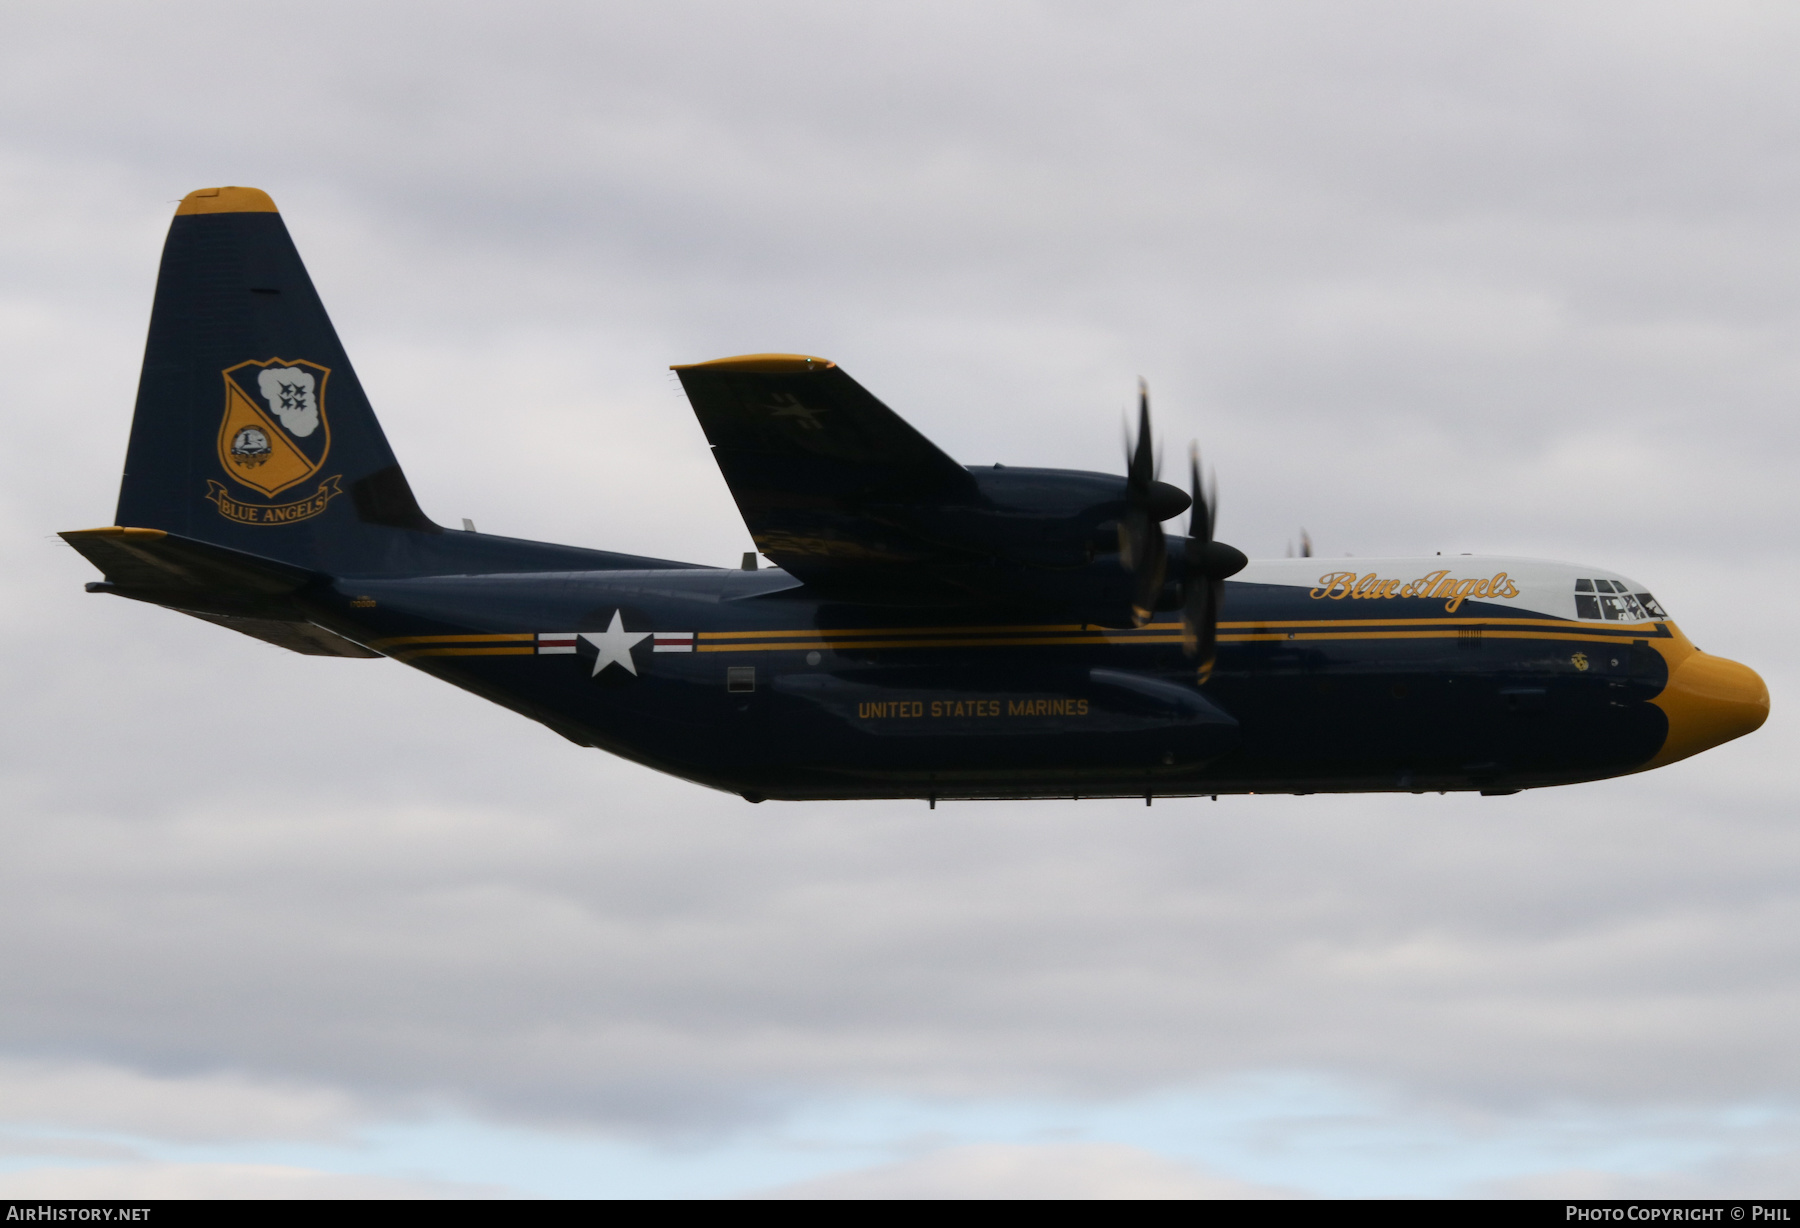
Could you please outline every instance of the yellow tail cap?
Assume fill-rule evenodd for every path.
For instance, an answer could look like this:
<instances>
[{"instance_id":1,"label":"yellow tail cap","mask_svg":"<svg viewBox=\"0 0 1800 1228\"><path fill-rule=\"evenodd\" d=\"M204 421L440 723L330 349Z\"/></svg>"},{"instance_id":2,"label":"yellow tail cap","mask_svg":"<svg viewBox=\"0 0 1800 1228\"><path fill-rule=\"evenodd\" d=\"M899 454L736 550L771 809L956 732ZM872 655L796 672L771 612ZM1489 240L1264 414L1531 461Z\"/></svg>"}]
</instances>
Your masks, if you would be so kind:
<instances>
[{"instance_id":1,"label":"yellow tail cap","mask_svg":"<svg viewBox=\"0 0 1800 1228\"><path fill-rule=\"evenodd\" d=\"M670 369L676 371L708 368L766 374L786 374L833 368L837 365L830 360L814 356L777 353L760 353L735 356L695 363L671 365Z\"/></svg>"},{"instance_id":2,"label":"yellow tail cap","mask_svg":"<svg viewBox=\"0 0 1800 1228\"><path fill-rule=\"evenodd\" d=\"M224 186L193 191L182 199L175 216L202 214L259 212L274 213L279 211L271 197L260 189L236 186Z\"/></svg>"},{"instance_id":3,"label":"yellow tail cap","mask_svg":"<svg viewBox=\"0 0 1800 1228\"><path fill-rule=\"evenodd\" d=\"M1673 672L1663 692L1651 701L1667 714L1669 730L1661 751L1645 767L1657 767L1683 759L1754 731L1768 719L1770 699L1766 683L1755 671L1736 661L1695 651L1682 660Z\"/></svg>"}]
</instances>

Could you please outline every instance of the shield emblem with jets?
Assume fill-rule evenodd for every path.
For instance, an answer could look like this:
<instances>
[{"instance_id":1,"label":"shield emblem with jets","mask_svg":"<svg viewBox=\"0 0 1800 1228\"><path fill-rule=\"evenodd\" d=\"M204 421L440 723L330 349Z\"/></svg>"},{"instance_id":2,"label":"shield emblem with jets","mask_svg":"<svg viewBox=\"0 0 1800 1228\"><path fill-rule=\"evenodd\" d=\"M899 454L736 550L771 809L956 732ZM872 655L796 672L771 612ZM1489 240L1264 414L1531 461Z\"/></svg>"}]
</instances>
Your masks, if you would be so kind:
<instances>
[{"instance_id":1,"label":"shield emblem with jets","mask_svg":"<svg viewBox=\"0 0 1800 1228\"><path fill-rule=\"evenodd\" d=\"M218 439L219 460L227 475L240 484L270 498L314 476L324 464L330 447L330 429L324 402L329 369L308 361L273 358L242 363L224 370L225 406Z\"/></svg>"}]
</instances>

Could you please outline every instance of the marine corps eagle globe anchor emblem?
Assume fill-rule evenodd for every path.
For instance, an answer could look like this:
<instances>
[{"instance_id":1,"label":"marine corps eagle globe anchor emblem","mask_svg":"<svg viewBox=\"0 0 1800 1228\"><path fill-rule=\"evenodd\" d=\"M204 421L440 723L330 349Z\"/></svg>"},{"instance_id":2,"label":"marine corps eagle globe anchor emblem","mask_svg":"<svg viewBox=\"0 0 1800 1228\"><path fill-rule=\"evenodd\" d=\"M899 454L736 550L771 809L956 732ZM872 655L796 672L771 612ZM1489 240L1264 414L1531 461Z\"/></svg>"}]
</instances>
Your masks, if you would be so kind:
<instances>
[{"instance_id":1,"label":"marine corps eagle globe anchor emblem","mask_svg":"<svg viewBox=\"0 0 1800 1228\"><path fill-rule=\"evenodd\" d=\"M324 398L330 370L310 361L276 358L241 363L224 370L225 404L218 439L218 458L227 477L269 500L313 479L324 465L330 451L330 427ZM293 523L319 514L340 491L338 476L324 478L306 497L286 502L254 502L234 496L224 484L209 479L206 498L215 503L221 515L238 523L264 525Z\"/></svg>"}]
</instances>

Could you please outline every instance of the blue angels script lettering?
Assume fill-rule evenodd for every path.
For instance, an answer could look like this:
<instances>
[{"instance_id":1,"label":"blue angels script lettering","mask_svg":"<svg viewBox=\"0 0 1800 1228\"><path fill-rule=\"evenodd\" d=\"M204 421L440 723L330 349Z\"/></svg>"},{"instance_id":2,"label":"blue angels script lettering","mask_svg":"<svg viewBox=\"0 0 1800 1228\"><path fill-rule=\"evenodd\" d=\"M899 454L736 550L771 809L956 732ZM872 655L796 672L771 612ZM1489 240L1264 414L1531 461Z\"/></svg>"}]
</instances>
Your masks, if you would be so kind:
<instances>
[{"instance_id":1,"label":"blue angels script lettering","mask_svg":"<svg viewBox=\"0 0 1800 1228\"><path fill-rule=\"evenodd\" d=\"M1376 572L1337 571L1321 576L1317 587L1308 594L1316 600L1419 598L1444 600L1446 612L1454 613L1466 599L1504 599L1518 596L1519 589L1505 571L1488 578L1459 578L1451 576L1449 568L1432 572L1409 582L1381 577Z\"/></svg>"}]
</instances>

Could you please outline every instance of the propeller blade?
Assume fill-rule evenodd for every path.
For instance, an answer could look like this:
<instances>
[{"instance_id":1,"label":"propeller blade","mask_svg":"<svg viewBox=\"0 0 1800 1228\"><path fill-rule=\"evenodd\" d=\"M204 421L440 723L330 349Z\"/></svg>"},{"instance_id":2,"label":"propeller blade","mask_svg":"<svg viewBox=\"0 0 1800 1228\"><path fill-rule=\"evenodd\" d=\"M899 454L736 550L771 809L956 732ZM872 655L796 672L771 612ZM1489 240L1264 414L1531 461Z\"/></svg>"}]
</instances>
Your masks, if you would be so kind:
<instances>
[{"instance_id":1,"label":"propeller blade","mask_svg":"<svg viewBox=\"0 0 1800 1228\"><path fill-rule=\"evenodd\" d=\"M1185 586L1182 616L1184 651L1196 660L1200 682L1204 682L1212 671L1215 662L1218 614L1225 582L1209 577L1196 577Z\"/></svg>"},{"instance_id":2,"label":"propeller blade","mask_svg":"<svg viewBox=\"0 0 1800 1228\"><path fill-rule=\"evenodd\" d=\"M1213 540L1217 517L1218 495L1216 478L1211 482L1210 489L1202 485L1199 449L1196 444L1190 444L1190 477L1191 505L1189 535L1190 539L1208 543Z\"/></svg>"},{"instance_id":3,"label":"propeller blade","mask_svg":"<svg viewBox=\"0 0 1800 1228\"><path fill-rule=\"evenodd\" d=\"M1147 383L1140 378L1138 426L1135 441L1128 440L1126 495L1128 509L1118 525L1121 563L1135 575L1131 610L1137 626L1145 625L1151 618L1159 600L1167 574L1167 546L1160 520L1179 510L1179 493L1156 481L1159 465L1151 430ZM1177 501L1173 510L1166 507L1171 493Z\"/></svg>"},{"instance_id":4,"label":"propeller blade","mask_svg":"<svg viewBox=\"0 0 1800 1228\"><path fill-rule=\"evenodd\" d=\"M1198 681L1203 684L1212 674L1216 652L1218 616L1224 592L1224 580L1246 566L1247 558L1237 549L1214 539L1214 532L1220 503L1216 478L1204 486L1202 482L1198 445L1190 447L1191 514L1189 535L1186 542L1182 583L1182 617L1184 650L1197 660Z\"/></svg>"},{"instance_id":5,"label":"propeller blade","mask_svg":"<svg viewBox=\"0 0 1800 1228\"><path fill-rule=\"evenodd\" d=\"M1214 670L1216 661L1216 643L1218 614L1224 587L1223 581L1209 579L1204 582L1209 594L1207 614L1202 626L1195 652L1197 663L1197 683L1203 685L1209 680Z\"/></svg>"},{"instance_id":6,"label":"propeller blade","mask_svg":"<svg viewBox=\"0 0 1800 1228\"><path fill-rule=\"evenodd\" d=\"M1157 477L1157 463L1151 431L1147 384L1140 378L1138 427L1135 440L1129 450L1127 476L1128 489L1132 494L1147 498L1150 487Z\"/></svg>"},{"instance_id":7,"label":"propeller blade","mask_svg":"<svg viewBox=\"0 0 1800 1228\"><path fill-rule=\"evenodd\" d=\"M1205 574L1207 549L1212 540L1213 520L1202 483L1198 444L1190 444L1190 478L1191 504L1183 583L1182 620L1184 649L1189 657L1200 657L1202 675L1210 671L1210 643L1216 633L1216 605L1212 588Z\"/></svg>"},{"instance_id":8,"label":"propeller blade","mask_svg":"<svg viewBox=\"0 0 1800 1228\"><path fill-rule=\"evenodd\" d=\"M1167 575L1167 559L1166 540L1160 525L1152 522L1153 531L1146 540L1144 553L1134 570L1135 576L1132 610L1135 625L1141 627L1150 622L1162 592Z\"/></svg>"}]
</instances>

